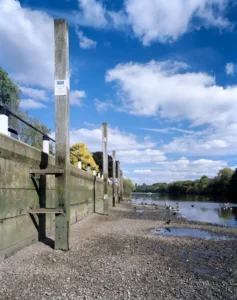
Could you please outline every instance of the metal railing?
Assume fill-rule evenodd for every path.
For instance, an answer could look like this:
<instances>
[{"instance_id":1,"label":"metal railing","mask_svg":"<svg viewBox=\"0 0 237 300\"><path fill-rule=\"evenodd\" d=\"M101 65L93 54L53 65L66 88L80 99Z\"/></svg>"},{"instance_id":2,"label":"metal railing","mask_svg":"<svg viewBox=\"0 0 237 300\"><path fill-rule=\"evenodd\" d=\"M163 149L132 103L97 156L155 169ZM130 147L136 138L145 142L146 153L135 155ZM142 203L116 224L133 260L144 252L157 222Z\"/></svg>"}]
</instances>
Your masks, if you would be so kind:
<instances>
[{"instance_id":1,"label":"metal railing","mask_svg":"<svg viewBox=\"0 0 237 300\"><path fill-rule=\"evenodd\" d=\"M19 136L17 131L13 129L8 127L9 120L8 120L10 115L36 131L42 135L43 139L43 152L49 154L49 141L56 143L56 141L47 134L37 128L28 122L11 111L5 106L1 105L0 106L0 133L3 133L8 135L9 132L17 136L19 140ZM78 162L78 166L76 166L80 169L82 169L82 164L83 162L86 166L87 170L86 171L90 174L91 170L93 171L93 175L98 175L98 177L100 177L100 173L96 174L96 170L93 169L88 162L85 161L80 158L78 160L78 158L74 153L70 151L70 154L76 158Z\"/></svg>"}]
</instances>

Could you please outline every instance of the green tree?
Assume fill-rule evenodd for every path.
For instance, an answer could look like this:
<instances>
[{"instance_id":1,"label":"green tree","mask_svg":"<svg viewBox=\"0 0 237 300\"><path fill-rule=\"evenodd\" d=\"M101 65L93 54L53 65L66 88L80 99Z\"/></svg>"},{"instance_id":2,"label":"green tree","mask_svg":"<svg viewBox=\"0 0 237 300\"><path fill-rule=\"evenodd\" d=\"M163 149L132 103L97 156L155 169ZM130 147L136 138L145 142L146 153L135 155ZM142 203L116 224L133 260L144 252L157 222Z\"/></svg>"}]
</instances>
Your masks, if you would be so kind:
<instances>
[{"instance_id":1,"label":"green tree","mask_svg":"<svg viewBox=\"0 0 237 300\"><path fill-rule=\"evenodd\" d=\"M217 176L214 179L214 192L220 194L227 194L229 190L230 184L231 179L234 172L232 169L228 168L224 168L219 171Z\"/></svg>"},{"instance_id":2,"label":"green tree","mask_svg":"<svg viewBox=\"0 0 237 300\"><path fill-rule=\"evenodd\" d=\"M5 72L0 66L0 105L6 106L8 109L29 123L34 126L48 136L50 133L50 129L46 126L42 124L38 119L30 117L27 112L22 111L20 108L21 97L21 93L20 89L18 85L12 81L7 72ZM18 131L20 140L28 144L41 150L42 148L42 134L41 134L20 121L19 121L14 117L10 116L9 121L9 127Z\"/></svg>"},{"instance_id":3,"label":"green tree","mask_svg":"<svg viewBox=\"0 0 237 300\"><path fill-rule=\"evenodd\" d=\"M127 179L123 178L123 184L124 196L128 197L131 196L133 190L134 192L135 188L135 187L131 179Z\"/></svg>"},{"instance_id":4,"label":"green tree","mask_svg":"<svg viewBox=\"0 0 237 300\"><path fill-rule=\"evenodd\" d=\"M82 161L82 169L87 170L87 164L90 164L91 168L91 172L93 170L99 171L99 167L98 166L95 162L92 155L89 151L84 143L77 143L71 147L70 150L71 151L70 158L71 163L76 166L78 165L78 159L81 159Z\"/></svg>"},{"instance_id":5,"label":"green tree","mask_svg":"<svg viewBox=\"0 0 237 300\"><path fill-rule=\"evenodd\" d=\"M94 159L96 163L99 167L99 172L102 173L103 173L103 152L99 151L92 153ZM108 177L112 178L113 176L113 161L112 156L108 155ZM115 174L117 174L117 163L116 166L116 172ZM114 175L116 176L118 175Z\"/></svg>"},{"instance_id":6,"label":"green tree","mask_svg":"<svg viewBox=\"0 0 237 300\"><path fill-rule=\"evenodd\" d=\"M237 168L236 168L231 178L229 186L229 192L230 196L236 198L237 194Z\"/></svg>"}]
</instances>

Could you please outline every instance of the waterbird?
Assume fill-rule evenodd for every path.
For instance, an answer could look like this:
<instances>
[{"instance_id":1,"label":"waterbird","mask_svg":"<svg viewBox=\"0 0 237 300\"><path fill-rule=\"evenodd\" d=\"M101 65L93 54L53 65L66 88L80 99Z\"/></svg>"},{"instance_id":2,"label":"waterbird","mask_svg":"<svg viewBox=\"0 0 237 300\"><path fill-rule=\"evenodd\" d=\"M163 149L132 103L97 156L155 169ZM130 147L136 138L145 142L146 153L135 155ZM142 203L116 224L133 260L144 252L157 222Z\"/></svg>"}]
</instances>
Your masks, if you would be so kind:
<instances>
[{"instance_id":1,"label":"waterbird","mask_svg":"<svg viewBox=\"0 0 237 300\"><path fill-rule=\"evenodd\" d=\"M176 212L174 212L173 214L175 217L176 213Z\"/></svg>"},{"instance_id":2,"label":"waterbird","mask_svg":"<svg viewBox=\"0 0 237 300\"><path fill-rule=\"evenodd\" d=\"M169 225L171 221L172 220L168 220L168 221L164 223L165 226L165 224Z\"/></svg>"},{"instance_id":3,"label":"waterbird","mask_svg":"<svg viewBox=\"0 0 237 300\"><path fill-rule=\"evenodd\" d=\"M196 206L194 205L190 206L194 208Z\"/></svg>"}]
</instances>

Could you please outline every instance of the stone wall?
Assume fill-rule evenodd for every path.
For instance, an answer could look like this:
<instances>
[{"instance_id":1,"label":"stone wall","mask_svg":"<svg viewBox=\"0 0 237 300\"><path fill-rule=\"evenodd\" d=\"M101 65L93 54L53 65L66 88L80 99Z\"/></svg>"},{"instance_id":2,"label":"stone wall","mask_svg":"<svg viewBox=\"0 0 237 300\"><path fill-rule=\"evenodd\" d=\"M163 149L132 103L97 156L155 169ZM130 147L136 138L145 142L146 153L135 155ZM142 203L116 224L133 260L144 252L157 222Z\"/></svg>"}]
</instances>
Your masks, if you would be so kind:
<instances>
[{"instance_id":1,"label":"stone wall","mask_svg":"<svg viewBox=\"0 0 237 300\"><path fill-rule=\"evenodd\" d=\"M25 246L35 242L44 237L45 233L53 233L54 229L54 214L38 215L33 215L29 214L30 208L42 207L51 208L55 208L55 176L51 175L43 176L36 175L34 179L30 177L30 168L40 169L54 167L55 161L53 157L8 136L0 134L0 260L6 258ZM103 213L103 180L71 165L70 177L71 205L70 216L72 224L94 212ZM109 184L109 204L112 205L112 185Z\"/></svg>"}]
</instances>

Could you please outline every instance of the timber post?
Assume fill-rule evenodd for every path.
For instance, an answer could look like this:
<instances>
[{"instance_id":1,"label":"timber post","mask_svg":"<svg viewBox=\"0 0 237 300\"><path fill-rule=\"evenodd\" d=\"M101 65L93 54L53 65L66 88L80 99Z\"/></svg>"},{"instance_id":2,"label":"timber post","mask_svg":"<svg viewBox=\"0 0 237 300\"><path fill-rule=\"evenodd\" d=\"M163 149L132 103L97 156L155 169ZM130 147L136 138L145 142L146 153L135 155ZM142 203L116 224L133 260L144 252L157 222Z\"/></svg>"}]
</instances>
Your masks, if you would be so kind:
<instances>
[{"instance_id":1,"label":"timber post","mask_svg":"<svg viewBox=\"0 0 237 300\"><path fill-rule=\"evenodd\" d=\"M103 123L102 126L102 134L103 152L103 173L104 191L104 214L107 215L108 215L108 160L107 145L108 141L107 130L107 123Z\"/></svg>"},{"instance_id":2,"label":"timber post","mask_svg":"<svg viewBox=\"0 0 237 300\"><path fill-rule=\"evenodd\" d=\"M121 188L120 192L121 194L121 201L123 201L123 191L124 193L123 188L123 172L121 169L120 172L121 176L120 174Z\"/></svg>"},{"instance_id":3,"label":"timber post","mask_svg":"<svg viewBox=\"0 0 237 300\"><path fill-rule=\"evenodd\" d=\"M113 207L115 207L116 198L115 194L116 194L115 177L116 165L116 152L114 151L112 151L113 165L113 187L112 185L113 189Z\"/></svg>"},{"instance_id":4,"label":"timber post","mask_svg":"<svg viewBox=\"0 0 237 300\"><path fill-rule=\"evenodd\" d=\"M69 250L70 215L70 175L69 132L70 125L69 124L69 63L68 26L66 20L62 19L54 19L54 25L55 51L55 120L56 124L55 125L56 130L55 135L56 142L55 165L56 169L63 169L65 173L55 177L55 200L57 208L63 209L64 213L55 215L55 249Z\"/></svg>"},{"instance_id":5,"label":"timber post","mask_svg":"<svg viewBox=\"0 0 237 300\"><path fill-rule=\"evenodd\" d=\"M118 203L120 203L121 199L121 186L120 171L120 163L121 162L117 161L117 171L118 185Z\"/></svg>"}]
</instances>

